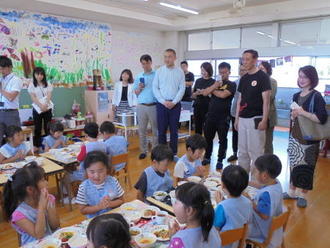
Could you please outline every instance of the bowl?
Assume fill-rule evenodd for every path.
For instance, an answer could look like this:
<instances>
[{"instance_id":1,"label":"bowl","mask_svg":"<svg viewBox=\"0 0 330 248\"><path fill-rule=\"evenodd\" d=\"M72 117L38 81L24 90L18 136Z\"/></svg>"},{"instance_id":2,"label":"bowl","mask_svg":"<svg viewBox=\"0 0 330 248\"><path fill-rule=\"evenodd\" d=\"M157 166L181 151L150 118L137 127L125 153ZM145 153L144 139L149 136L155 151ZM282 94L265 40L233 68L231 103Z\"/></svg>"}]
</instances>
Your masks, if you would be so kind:
<instances>
[{"instance_id":1,"label":"bowl","mask_svg":"<svg viewBox=\"0 0 330 248\"><path fill-rule=\"evenodd\" d=\"M200 183L200 182L202 179L200 177L196 176L191 176L186 179L190 182L199 183Z\"/></svg>"},{"instance_id":2,"label":"bowl","mask_svg":"<svg viewBox=\"0 0 330 248\"><path fill-rule=\"evenodd\" d=\"M215 182L218 184L216 185L221 185L221 179L217 177L209 177L204 180L206 181L210 181Z\"/></svg>"},{"instance_id":3,"label":"bowl","mask_svg":"<svg viewBox=\"0 0 330 248\"><path fill-rule=\"evenodd\" d=\"M166 197L168 195L167 192L163 191L155 191L153 195L155 199L159 201L163 201Z\"/></svg>"},{"instance_id":4,"label":"bowl","mask_svg":"<svg viewBox=\"0 0 330 248\"><path fill-rule=\"evenodd\" d=\"M48 239L42 240L38 245L38 247L43 248L58 248L62 245L61 244L60 240L50 238Z\"/></svg>"},{"instance_id":5,"label":"bowl","mask_svg":"<svg viewBox=\"0 0 330 248\"><path fill-rule=\"evenodd\" d=\"M217 186L218 185L217 182L211 181L206 181L204 182L204 186L205 186L210 189L211 188L213 188Z\"/></svg>"},{"instance_id":6,"label":"bowl","mask_svg":"<svg viewBox=\"0 0 330 248\"><path fill-rule=\"evenodd\" d=\"M129 229L130 233L131 236L134 237L139 235L143 233L142 232L141 228L137 227L138 226L134 226Z\"/></svg>"},{"instance_id":7,"label":"bowl","mask_svg":"<svg viewBox=\"0 0 330 248\"><path fill-rule=\"evenodd\" d=\"M152 206L148 206L148 207L142 210L141 213L143 218L146 219L150 219L155 216L160 212L160 209L156 207Z\"/></svg>"},{"instance_id":8,"label":"bowl","mask_svg":"<svg viewBox=\"0 0 330 248\"><path fill-rule=\"evenodd\" d=\"M139 247L144 248L148 248L153 247L153 246L156 242L157 241L157 237L152 233L143 233L139 235L137 235L134 239L136 243L137 243Z\"/></svg>"},{"instance_id":9,"label":"bowl","mask_svg":"<svg viewBox=\"0 0 330 248\"><path fill-rule=\"evenodd\" d=\"M68 241L68 245L71 247L69 248L85 248L87 246L88 242L87 237L84 235L77 235L73 237Z\"/></svg>"}]
</instances>

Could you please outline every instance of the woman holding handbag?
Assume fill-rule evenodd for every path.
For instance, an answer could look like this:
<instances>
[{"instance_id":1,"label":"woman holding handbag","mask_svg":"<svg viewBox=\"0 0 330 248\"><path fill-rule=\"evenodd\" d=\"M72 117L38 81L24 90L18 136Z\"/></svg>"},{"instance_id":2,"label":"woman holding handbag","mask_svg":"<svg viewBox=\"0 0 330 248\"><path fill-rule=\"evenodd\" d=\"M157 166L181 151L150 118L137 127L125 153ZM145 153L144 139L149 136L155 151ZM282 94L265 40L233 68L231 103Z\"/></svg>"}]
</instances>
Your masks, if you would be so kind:
<instances>
[{"instance_id":1,"label":"woman holding handbag","mask_svg":"<svg viewBox=\"0 0 330 248\"><path fill-rule=\"evenodd\" d=\"M318 84L319 80L316 69L312 66L307 65L299 69L298 80L298 85L301 91L295 94L294 93L291 115L291 120L288 153L290 168L290 188L283 196L284 199L297 199L297 206L303 208L307 206L306 193L313 188L313 176L318 157L320 141L316 141L306 140L302 134L301 126L303 122L298 121L299 117L304 117L310 120L314 123L325 124L328 116L325 106L325 102L322 96L315 88ZM311 110L310 106L313 106Z\"/></svg>"},{"instance_id":2,"label":"woman holding handbag","mask_svg":"<svg viewBox=\"0 0 330 248\"><path fill-rule=\"evenodd\" d=\"M46 75L44 69L40 67L36 67L33 72L33 83L29 85L28 89L28 93L30 94L32 101L33 110L34 130L34 145L38 150L42 144L41 139L42 123L43 125L45 135L49 135L48 126L51 121L52 117L52 110L54 106L51 100L53 88L51 84L47 82Z\"/></svg>"}]
</instances>

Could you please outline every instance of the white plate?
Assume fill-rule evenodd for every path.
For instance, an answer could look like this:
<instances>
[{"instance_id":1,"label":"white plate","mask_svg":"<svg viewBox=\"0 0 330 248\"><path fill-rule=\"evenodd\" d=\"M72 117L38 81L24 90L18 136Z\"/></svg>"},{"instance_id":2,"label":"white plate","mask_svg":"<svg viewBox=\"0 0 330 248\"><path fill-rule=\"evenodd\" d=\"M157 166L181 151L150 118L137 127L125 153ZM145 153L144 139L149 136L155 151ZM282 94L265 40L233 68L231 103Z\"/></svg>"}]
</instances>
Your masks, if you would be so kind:
<instances>
[{"instance_id":1,"label":"white plate","mask_svg":"<svg viewBox=\"0 0 330 248\"><path fill-rule=\"evenodd\" d=\"M217 186L218 185L217 182L211 181L205 181L204 183L204 187L205 186L208 188L213 188Z\"/></svg>"},{"instance_id":2,"label":"white plate","mask_svg":"<svg viewBox=\"0 0 330 248\"><path fill-rule=\"evenodd\" d=\"M125 211L135 211L139 210L138 206L136 204L132 203L125 203L123 204L122 204L120 208Z\"/></svg>"},{"instance_id":3,"label":"white plate","mask_svg":"<svg viewBox=\"0 0 330 248\"><path fill-rule=\"evenodd\" d=\"M160 213L160 209L158 207L150 206L146 208L141 211L141 213L142 217L146 219L150 219L155 216L156 216L159 211ZM155 214L153 215L145 215L145 211L148 211L146 210L150 210L155 212Z\"/></svg>"},{"instance_id":4,"label":"white plate","mask_svg":"<svg viewBox=\"0 0 330 248\"><path fill-rule=\"evenodd\" d=\"M42 248L59 248L61 245L61 241L57 239L49 238L50 239L42 240L40 243L39 242L37 247Z\"/></svg>"},{"instance_id":5,"label":"white plate","mask_svg":"<svg viewBox=\"0 0 330 248\"><path fill-rule=\"evenodd\" d=\"M16 168L14 163L9 163L7 164L1 164L0 167L1 170L12 170Z\"/></svg>"},{"instance_id":6,"label":"white plate","mask_svg":"<svg viewBox=\"0 0 330 248\"><path fill-rule=\"evenodd\" d=\"M29 162L33 161L38 157L34 156L27 156L26 158L25 156L25 161Z\"/></svg>"},{"instance_id":7,"label":"white plate","mask_svg":"<svg viewBox=\"0 0 330 248\"><path fill-rule=\"evenodd\" d=\"M67 232L71 232L73 235L69 240L77 235L79 235L80 231L81 230L75 227L66 227L56 231L52 236L57 239L63 242L64 243L69 242L67 241L62 241L62 238L60 237L62 233Z\"/></svg>"},{"instance_id":8,"label":"white plate","mask_svg":"<svg viewBox=\"0 0 330 248\"><path fill-rule=\"evenodd\" d=\"M72 248L86 247L87 243L88 245L88 240L86 236L87 235L77 235L73 237L68 241L68 245Z\"/></svg>"},{"instance_id":9,"label":"white plate","mask_svg":"<svg viewBox=\"0 0 330 248\"><path fill-rule=\"evenodd\" d=\"M206 181L216 182L218 184L216 185L221 185L221 179L217 177L209 177L205 179L207 180Z\"/></svg>"},{"instance_id":10,"label":"white plate","mask_svg":"<svg viewBox=\"0 0 330 248\"><path fill-rule=\"evenodd\" d=\"M122 214L127 221L128 223L133 222L135 223L139 221L142 217L142 213L138 211L125 211L123 212L122 213Z\"/></svg>"},{"instance_id":11,"label":"white plate","mask_svg":"<svg viewBox=\"0 0 330 248\"><path fill-rule=\"evenodd\" d=\"M196 176L191 176L186 179L190 182L192 182L199 183L202 179L200 177Z\"/></svg>"},{"instance_id":12,"label":"white plate","mask_svg":"<svg viewBox=\"0 0 330 248\"><path fill-rule=\"evenodd\" d=\"M158 226L154 226L152 230L152 232L157 238L158 241L168 241L170 240L170 236L168 234L168 238L165 238L157 237L158 236L154 233L161 230L164 230L169 231L169 229L167 225L156 225Z\"/></svg>"},{"instance_id":13,"label":"white plate","mask_svg":"<svg viewBox=\"0 0 330 248\"><path fill-rule=\"evenodd\" d=\"M130 228L130 232L131 236L134 237L141 234L142 232L141 228L137 227L138 226L134 226ZM134 235L131 233L131 231L138 231L139 233Z\"/></svg>"}]
</instances>

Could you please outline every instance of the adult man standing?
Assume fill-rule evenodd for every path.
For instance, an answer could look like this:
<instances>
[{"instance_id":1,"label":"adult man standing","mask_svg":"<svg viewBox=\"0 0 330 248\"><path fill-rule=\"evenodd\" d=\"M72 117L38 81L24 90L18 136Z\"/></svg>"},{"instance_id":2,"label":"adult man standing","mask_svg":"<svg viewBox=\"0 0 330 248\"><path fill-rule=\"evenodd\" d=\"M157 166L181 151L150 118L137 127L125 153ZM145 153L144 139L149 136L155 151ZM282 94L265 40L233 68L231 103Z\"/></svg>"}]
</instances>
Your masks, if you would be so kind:
<instances>
[{"instance_id":1,"label":"adult man standing","mask_svg":"<svg viewBox=\"0 0 330 248\"><path fill-rule=\"evenodd\" d=\"M236 84L230 81L229 82L229 78L231 67L229 63L223 62L218 67L221 80L216 82L211 86L203 91L203 95L212 94L209 106L204 129L204 135L206 139L207 143L207 147L203 163L204 165L209 164L213 148L213 140L217 132L219 140L218 159L216 169L222 169L223 165L223 160L226 156L227 144L227 136L229 128L230 122L230 113L231 103L234 95L236 91Z\"/></svg>"},{"instance_id":2,"label":"adult man standing","mask_svg":"<svg viewBox=\"0 0 330 248\"><path fill-rule=\"evenodd\" d=\"M191 97L192 93L192 86L194 82L194 75L193 73L188 71L188 65L187 61L182 61L181 64L181 68L183 71L185 75L185 92L183 97L182 100L183 101L191 102L192 101Z\"/></svg>"},{"instance_id":3,"label":"adult man standing","mask_svg":"<svg viewBox=\"0 0 330 248\"><path fill-rule=\"evenodd\" d=\"M178 159L177 155L178 133L178 126L181 110L181 106L180 102L184 94L185 90L185 77L183 71L179 68L175 66L176 56L175 50L171 49L167 49L164 54L164 61L165 65L161 66L157 71L153 83L153 91L157 101L156 107L157 111L158 133L158 140L160 144L166 144L167 140L167 130L169 126L170 132L170 146L172 150L175 155L175 160Z\"/></svg>"},{"instance_id":4,"label":"adult man standing","mask_svg":"<svg viewBox=\"0 0 330 248\"><path fill-rule=\"evenodd\" d=\"M155 72L152 68L152 59L150 55L146 54L140 57L140 62L142 66L143 71L135 77L134 85L134 89L137 96L138 105L137 106L137 115L139 130L138 128L139 133L140 151L139 159L143 159L146 157L148 149L147 142L147 126L150 121L152 132L152 147L154 147L158 144L157 125L156 102L157 101L153 93L153 81L155 76Z\"/></svg>"},{"instance_id":5,"label":"adult man standing","mask_svg":"<svg viewBox=\"0 0 330 248\"><path fill-rule=\"evenodd\" d=\"M2 74L2 78L0 80L0 146L2 143L4 134L7 126L12 125L20 126L21 125L18 111L19 107L19 94L21 90L23 84L21 80L16 76L12 72L12 61L5 56L0 56L0 73Z\"/></svg>"},{"instance_id":6,"label":"adult man standing","mask_svg":"<svg viewBox=\"0 0 330 248\"><path fill-rule=\"evenodd\" d=\"M242 61L247 73L240 79L240 83L238 89L240 93L237 103L235 126L236 130L238 130L238 164L244 168L249 174L251 167L253 170L255 160L260 156L264 154L265 136L265 132L268 120L271 86L269 76L265 73L257 68L258 51L253 50L246 50L243 54Z\"/></svg>"}]
</instances>

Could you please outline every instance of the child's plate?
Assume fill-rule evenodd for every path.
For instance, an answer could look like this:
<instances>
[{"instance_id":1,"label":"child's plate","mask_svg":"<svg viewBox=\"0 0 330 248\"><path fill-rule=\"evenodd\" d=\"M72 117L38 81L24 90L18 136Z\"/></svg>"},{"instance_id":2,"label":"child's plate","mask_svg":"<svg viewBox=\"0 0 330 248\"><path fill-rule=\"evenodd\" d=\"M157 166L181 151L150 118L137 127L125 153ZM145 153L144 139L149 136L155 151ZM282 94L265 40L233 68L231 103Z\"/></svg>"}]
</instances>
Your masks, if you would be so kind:
<instances>
[{"instance_id":1,"label":"child's plate","mask_svg":"<svg viewBox=\"0 0 330 248\"><path fill-rule=\"evenodd\" d=\"M215 182L218 184L216 185L221 185L221 179L217 177L209 177L204 180L209 181Z\"/></svg>"},{"instance_id":2,"label":"child's plate","mask_svg":"<svg viewBox=\"0 0 330 248\"><path fill-rule=\"evenodd\" d=\"M138 226L134 226L129 229L130 233L131 236L134 237L141 234L142 232L141 228L137 227Z\"/></svg>"},{"instance_id":3,"label":"child's plate","mask_svg":"<svg viewBox=\"0 0 330 248\"><path fill-rule=\"evenodd\" d=\"M81 230L75 227L66 227L56 231L52 236L57 239L61 241L63 243L67 243L69 240L77 235L79 235L80 231Z\"/></svg>"},{"instance_id":4,"label":"child's plate","mask_svg":"<svg viewBox=\"0 0 330 248\"><path fill-rule=\"evenodd\" d=\"M31 162L35 160L37 157L35 156L29 156L25 157L25 159L26 162Z\"/></svg>"},{"instance_id":5,"label":"child's plate","mask_svg":"<svg viewBox=\"0 0 330 248\"><path fill-rule=\"evenodd\" d=\"M139 211L126 211L122 212L122 214L129 224L131 222L135 223L138 222L141 218L142 217L142 213Z\"/></svg>"},{"instance_id":6,"label":"child's plate","mask_svg":"<svg viewBox=\"0 0 330 248\"><path fill-rule=\"evenodd\" d=\"M170 237L168 225L156 225L158 226L154 226L152 230L152 233L156 236L158 241L169 241L170 239Z\"/></svg>"},{"instance_id":7,"label":"child's plate","mask_svg":"<svg viewBox=\"0 0 330 248\"><path fill-rule=\"evenodd\" d=\"M52 238L48 238L48 239L43 240L39 243L38 243L37 247L40 248L57 248L61 247L61 241L57 239Z\"/></svg>"},{"instance_id":8,"label":"child's plate","mask_svg":"<svg viewBox=\"0 0 330 248\"><path fill-rule=\"evenodd\" d=\"M73 237L72 237L68 242L69 247L72 248L85 248L87 246L88 242L87 236L85 235L77 235Z\"/></svg>"},{"instance_id":9,"label":"child's plate","mask_svg":"<svg viewBox=\"0 0 330 248\"><path fill-rule=\"evenodd\" d=\"M202 179L200 177L196 176L191 176L186 179L190 182L192 182L199 183Z\"/></svg>"},{"instance_id":10,"label":"child's plate","mask_svg":"<svg viewBox=\"0 0 330 248\"><path fill-rule=\"evenodd\" d=\"M1 164L0 167L1 170L11 170L16 168L14 163L8 163L6 164Z\"/></svg>"},{"instance_id":11,"label":"child's plate","mask_svg":"<svg viewBox=\"0 0 330 248\"><path fill-rule=\"evenodd\" d=\"M148 206L148 207L141 211L142 217L146 219L151 219L152 217L156 216L159 211L160 213L160 209L157 207L152 206Z\"/></svg>"},{"instance_id":12,"label":"child's plate","mask_svg":"<svg viewBox=\"0 0 330 248\"><path fill-rule=\"evenodd\" d=\"M138 211L139 209L139 208L136 204L132 203L125 203L123 204L122 204L120 208L122 209L120 210L129 211Z\"/></svg>"},{"instance_id":13,"label":"child's plate","mask_svg":"<svg viewBox=\"0 0 330 248\"><path fill-rule=\"evenodd\" d=\"M217 186L218 185L217 182L211 181L205 181L204 183L204 187L205 186L208 188L213 188Z\"/></svg>"}]
</instances>

